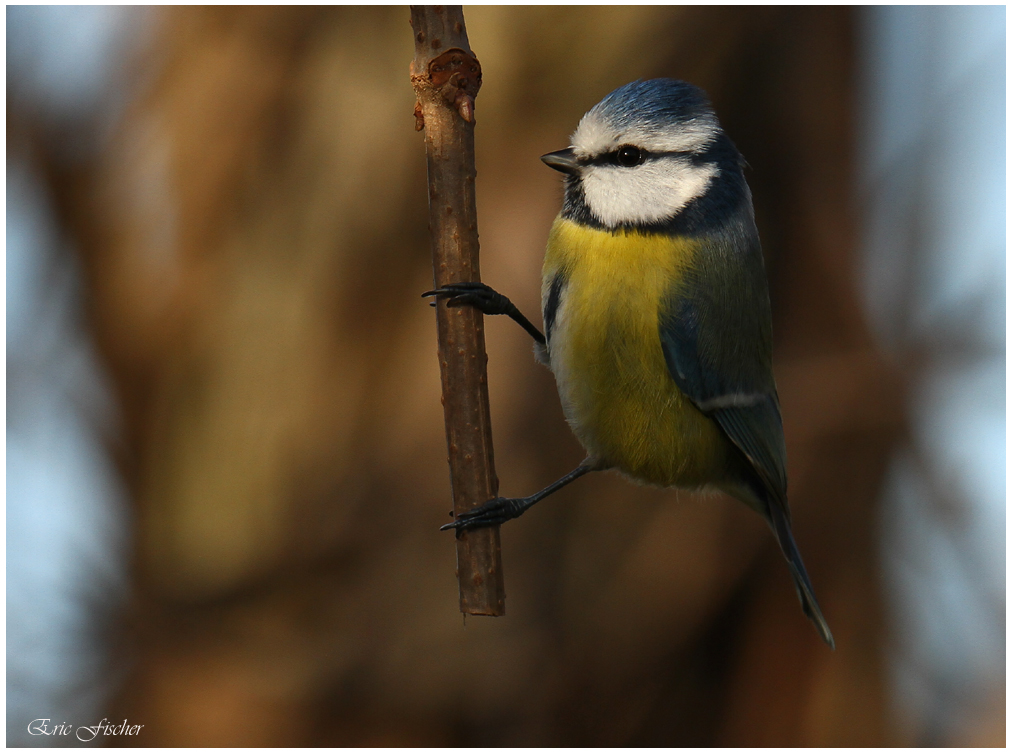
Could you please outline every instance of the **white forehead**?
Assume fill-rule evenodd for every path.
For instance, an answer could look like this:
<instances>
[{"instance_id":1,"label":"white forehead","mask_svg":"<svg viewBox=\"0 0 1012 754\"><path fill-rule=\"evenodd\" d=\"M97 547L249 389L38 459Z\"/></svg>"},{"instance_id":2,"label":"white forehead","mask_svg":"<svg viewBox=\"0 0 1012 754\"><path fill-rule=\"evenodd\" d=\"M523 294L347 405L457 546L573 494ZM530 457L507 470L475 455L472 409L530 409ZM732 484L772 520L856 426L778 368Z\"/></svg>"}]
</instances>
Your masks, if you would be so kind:
<instances>
[{"instance_id":1,"label":"white forehead","mask_svg":"<svg viewBox=\"0 0 1012 754\"><path fill-rule=\"evenodd\" d=\"M664 125L649 121L623 123L606 117L595 108L583 116L571 139L571 144L577 157L592 157L609 152L622 145L630 144L652 152L684 152L701 153L710 145L719 133L719 125L713 113L702 113L695 117Z\"/></svg>"}]
</instances>

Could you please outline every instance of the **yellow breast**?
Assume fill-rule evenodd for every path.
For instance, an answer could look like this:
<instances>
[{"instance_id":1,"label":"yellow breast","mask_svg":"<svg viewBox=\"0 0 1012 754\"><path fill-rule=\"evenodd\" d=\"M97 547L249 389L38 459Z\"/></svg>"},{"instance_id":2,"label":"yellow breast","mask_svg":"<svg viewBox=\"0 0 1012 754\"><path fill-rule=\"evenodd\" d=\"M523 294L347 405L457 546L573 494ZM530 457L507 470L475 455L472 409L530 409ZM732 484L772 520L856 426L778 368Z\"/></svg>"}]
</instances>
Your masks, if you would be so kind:
<instances>
[{"instance_id":1,"label":"yellow breast","mask_svg":"<svg viewBox=\"0 0 1012 754\"><path fill-rule=\"evenodd\" d=\"M694 240L655 234L597 231L558 217L552 227L543 268L544 296L559 272L566 278L550 339L549 356L567 419L589 454L645 483L694 487L720 481L726 467L730 443L713 421L700 412L680 391L667 370L657 329L661 302L677 290L699 247Z\"/></svg>"}]
</instances>

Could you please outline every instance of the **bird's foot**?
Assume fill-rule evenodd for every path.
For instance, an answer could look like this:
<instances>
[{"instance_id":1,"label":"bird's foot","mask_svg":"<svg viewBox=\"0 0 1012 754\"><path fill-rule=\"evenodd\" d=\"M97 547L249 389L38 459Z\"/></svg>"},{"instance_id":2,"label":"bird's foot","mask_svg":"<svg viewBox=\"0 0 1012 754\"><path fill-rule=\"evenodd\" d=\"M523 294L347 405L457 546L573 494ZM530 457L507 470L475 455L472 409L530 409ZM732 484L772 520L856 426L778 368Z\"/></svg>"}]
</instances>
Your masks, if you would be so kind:
<instances>
[{"instance_id":1,"label":"bird's foot","mask_svg":"<svg viewBox=\"0 0 1012 754\"><path fill-rule=\"evenodd\" d=\"M441 531L453 529L460 531L499 525L522 514L532 503L530 498L507 498L497 497L469 511L459 514L456 520L441 527Z\"/></svg>"},{"instance_id":2,"label":"bird's foot","mask_svg":"<svg viewBox=\"0 0 1012 754\"><path fill-rule=\"evenodd\" d=\"M487 315L511 314L515 308L508 298L483 283L475 282L452 283L424 293L422 297L433 297L445 299L447 307L455 307L465 305L471 305Z\"/></svg>"}]
</instances>

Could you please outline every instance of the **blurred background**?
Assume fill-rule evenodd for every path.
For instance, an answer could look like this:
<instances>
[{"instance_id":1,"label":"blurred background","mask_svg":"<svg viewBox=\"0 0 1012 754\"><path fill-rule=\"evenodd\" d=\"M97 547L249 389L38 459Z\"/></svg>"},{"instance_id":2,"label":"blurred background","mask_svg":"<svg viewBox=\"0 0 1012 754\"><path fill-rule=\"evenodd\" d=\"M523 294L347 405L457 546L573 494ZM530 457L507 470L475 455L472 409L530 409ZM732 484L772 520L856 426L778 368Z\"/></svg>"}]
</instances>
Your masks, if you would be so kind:
<instances>
[{"instance_id":1,"label":"blurred background","mask_svg":"<svg viewBox=\"0 0 1012 754\"><path fill-rule=\"evenodd\" d=\"M27 734L33 718L94 726L103 716L145 726L129 743L154 746L483 745L1005 745L1005 11L1004 7L778 8L740 7L465 7L469 38L484 71L476 134L483 278L536 316L544 241L561 199L560 179L537 156L564 146L582 114L613 88L636 78L671 76L702 85L747 161L774 302L775 369L783 405L796 535L839 649L830 653L801 614L786 568L761 519L725 497L638 488L611 474L575 484L502 531L508 616L461 620L451 536L437 532L450 504L432 312L417 295L431 285L424 160L407 71L413 51L407 8L7 7L7 745L62 744ZM503 494L529 494L573 467L583 455L563 420L551 374L533 361L528 337L511 322L485 321L496 459Z\"/></svg>"}]
</instances>

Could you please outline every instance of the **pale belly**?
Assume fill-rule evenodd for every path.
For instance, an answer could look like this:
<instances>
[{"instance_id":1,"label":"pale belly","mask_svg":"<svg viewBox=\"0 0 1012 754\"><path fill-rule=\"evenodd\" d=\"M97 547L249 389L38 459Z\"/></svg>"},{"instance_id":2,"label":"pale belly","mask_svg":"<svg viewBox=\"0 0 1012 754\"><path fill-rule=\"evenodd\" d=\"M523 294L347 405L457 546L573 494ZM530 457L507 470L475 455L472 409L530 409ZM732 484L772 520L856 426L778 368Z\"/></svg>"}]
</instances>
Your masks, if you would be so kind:
<instances>
[{"instance_id":1,"label":"pale belly","mask_svg":"<svg viewBox=\"0 0 1012 754\"><path fill-rule=\"evenodd\" d=\"M546 257L546 283L562 268L566 279L551 335L549 356L567 421L590 455L640 481L663 486L698 487L723 482L727 472L731 443L711 419L700 412L679 389L667 370L658 333L658 317L663 296L669 292L691 250L675 248L671 240L629 235L617 241L611 234L577 227L566 221L557 221Z\"/></svg>"}]
</instances>

